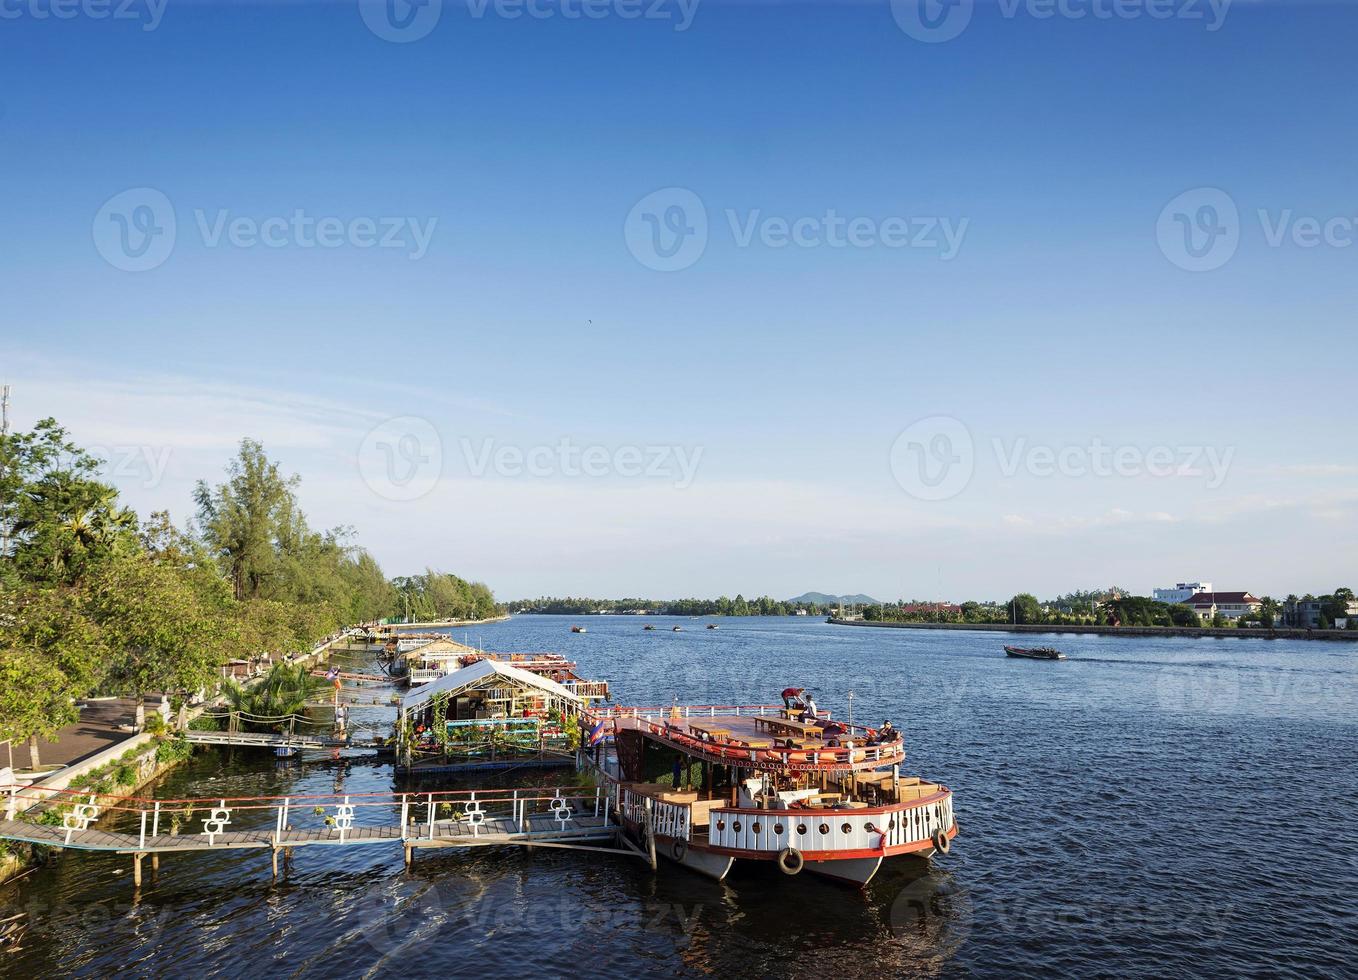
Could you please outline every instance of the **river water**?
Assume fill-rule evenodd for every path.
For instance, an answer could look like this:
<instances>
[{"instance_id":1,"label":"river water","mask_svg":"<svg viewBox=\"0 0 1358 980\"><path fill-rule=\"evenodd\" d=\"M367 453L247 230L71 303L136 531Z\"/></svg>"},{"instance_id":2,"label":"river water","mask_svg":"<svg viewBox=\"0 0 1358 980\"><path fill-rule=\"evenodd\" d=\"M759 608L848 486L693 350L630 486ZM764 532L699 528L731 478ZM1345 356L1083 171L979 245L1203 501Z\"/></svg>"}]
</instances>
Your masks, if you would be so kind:
<instances>
[{"instance_id":1,"label":"river water","mask_svg":"<svg viewBox=\"0 0 1358 980\"><path fill-rule=\"evenodd\" d=\"M561 651L579 662L581 675L608 678L621 703L761 703L789 684L806 685L836 714L869 723L890 719L905 732L909 771L951 786L961 833L950 855L932 863L897 858L861 893L806 874L790 880L768 867L741 867L720 885L665 863L654 874L640 861L597 854L515 849L423 852L407 873L398 847L299 848L284 879L271 880L267 851L170 856L136 896L128 857L71 853L0 892L0 918L25 909L32 923L21 951L0 957L0 975L422 977L455 973L483 977L709 975L751 977L1038 976L1058 971L1087 976L1355 975L1358 900L1358 645L1321 642L1073 636L1024 638L1064 648L1071 659L1057 663L1005 659L1000 634L835 627L807 618L725 619L711 632L702 620L649 618L663 629L644 633L637 617L523 617L464 634L491 651ZM257 750L205 750L155 788L160 798L386 791L397 787L390 767L365 756L281 764ZM354 713L379 728L390 722L385 710Z\"/></svg>"}]
</instances>

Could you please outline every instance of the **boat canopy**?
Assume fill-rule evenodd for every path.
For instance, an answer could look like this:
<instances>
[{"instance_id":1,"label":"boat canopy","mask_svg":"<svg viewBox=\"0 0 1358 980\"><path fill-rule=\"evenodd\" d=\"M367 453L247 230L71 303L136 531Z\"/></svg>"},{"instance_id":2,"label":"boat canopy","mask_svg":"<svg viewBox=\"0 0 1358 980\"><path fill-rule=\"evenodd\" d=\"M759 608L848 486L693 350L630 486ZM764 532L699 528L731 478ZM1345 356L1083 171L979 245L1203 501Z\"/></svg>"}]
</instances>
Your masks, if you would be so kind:
<instances>
[{"instance_id":1,"label":"boat canopy","mask_svg":"<svg viewBox=\"0 0 1358 980\"><path fill-rule=\"evenodd\" d=\"M446 694L452 698L470 689L484 689L487 681L503 680L509 686L534 688L576 709L584 705L584 700L559 683L501 661L482 659L422 686L401 699L400 708L403 712L418 708L437 695Z\"/></svg>"}]
</instances>

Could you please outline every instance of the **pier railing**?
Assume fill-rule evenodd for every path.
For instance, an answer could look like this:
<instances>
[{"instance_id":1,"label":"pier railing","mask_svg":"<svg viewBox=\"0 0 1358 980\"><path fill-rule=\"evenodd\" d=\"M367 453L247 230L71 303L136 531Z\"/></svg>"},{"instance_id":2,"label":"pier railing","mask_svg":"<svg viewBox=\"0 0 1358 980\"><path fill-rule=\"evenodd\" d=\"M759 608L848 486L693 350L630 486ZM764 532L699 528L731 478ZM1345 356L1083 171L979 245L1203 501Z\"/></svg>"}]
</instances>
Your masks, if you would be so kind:
<instances>
[{"instance_id":1,"label":"pier railing","mask_svg":"<svg viewBox=\"0 0 1358 980\"><path fill-rule=\"evenodd\" d=\"M189 850L231 846L282 847L311 843L354 843L462 839L472 843L492 829L501 834L569 835L583 818L601 818L606 825L612 801L604 788L536 787L508 789L238 797L220 796L161 800L129 796L107 796L69 790L55 791L14 784L0 787L4 823L0 837L85 849L119 851ZM29 822L19 820L19 813L41 802L60 820ZM123 829L89 834L95 821L115 816Z\"/></svg>"}]
</instances>

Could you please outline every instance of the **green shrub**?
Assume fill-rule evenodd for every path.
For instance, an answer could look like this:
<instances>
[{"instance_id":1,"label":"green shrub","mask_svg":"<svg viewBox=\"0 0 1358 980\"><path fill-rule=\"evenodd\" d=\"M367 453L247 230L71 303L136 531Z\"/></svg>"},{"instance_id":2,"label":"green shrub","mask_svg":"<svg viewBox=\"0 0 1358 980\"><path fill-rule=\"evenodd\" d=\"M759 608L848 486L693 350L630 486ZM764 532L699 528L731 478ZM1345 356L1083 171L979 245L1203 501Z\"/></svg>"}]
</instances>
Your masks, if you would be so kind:
<instances>
[{"instance_id":1,"label":"green shrub","mask_svg":"<svg viewBox=\"0 0 1358 980\"><path fill-rule=\"evenodd\" d=\"M183 737L173 737L162 740L156 748L156 759L158 763L167 764L182 761L190 757L193 752L193 744Z\"/></svg>"}]
</instances>

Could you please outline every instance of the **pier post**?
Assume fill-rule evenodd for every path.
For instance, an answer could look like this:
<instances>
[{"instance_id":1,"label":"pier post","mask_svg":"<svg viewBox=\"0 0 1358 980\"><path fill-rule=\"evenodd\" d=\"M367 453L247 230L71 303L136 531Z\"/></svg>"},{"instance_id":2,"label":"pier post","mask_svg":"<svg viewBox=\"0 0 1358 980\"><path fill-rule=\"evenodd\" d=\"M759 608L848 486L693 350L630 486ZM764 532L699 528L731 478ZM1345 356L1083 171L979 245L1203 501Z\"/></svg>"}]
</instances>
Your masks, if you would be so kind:
<instances>
[{"instance_id":1,"label":"pier post","mask_svg":"<svg viewBox=\"0 0 1358 980\"><path fill-rule=\"evenodd\" d=\"M277 847L272 847L271 850L272 876L275 880L278 878L279 870L278 864L279 848Z\"/></svg>"},{"instance_id":2,"label":"pier post","mask_svg":"<svg viewBox=\"0 0 1358 980\"><path fill-rule=\"evenodd\" d=\"M143 880L142 867L142 860L145 855L142 851L134 853L134 874L133 878L135 887L140 888Z\"/></svg>"},{"instance_id":3,"label":"pier post","mask_svg":"<svg viewBox=\"0 0 1358 980\"><path fill-rule=\"evenodd\" d=\"M653 801L648 797L645 802L644 815L644 822L648 861L652 871L656 871L658 867L653 822Z\"/></svg>"},{"instance_id":4,"label":"pier post","mask_svg":"<svg viewBox=\"0 0 1358 980\"><path fill-rule=\"evenodd\" d=\"M157 876L159 869L159 853L151 853L151 866L153 877Z\"/></svg>"},{"instance_id":5,"label":"pier post","mask_svg":"<svg viewBox=\"0 0 1358 980\"><path fill-rule=\"evenodd\" d=\"M411 868L413 863L413 846L408 842L404 844L404 863L407 869Z\"/></svg>"}]
</instances>

